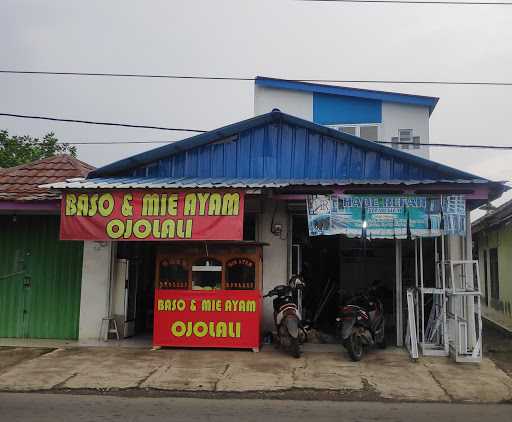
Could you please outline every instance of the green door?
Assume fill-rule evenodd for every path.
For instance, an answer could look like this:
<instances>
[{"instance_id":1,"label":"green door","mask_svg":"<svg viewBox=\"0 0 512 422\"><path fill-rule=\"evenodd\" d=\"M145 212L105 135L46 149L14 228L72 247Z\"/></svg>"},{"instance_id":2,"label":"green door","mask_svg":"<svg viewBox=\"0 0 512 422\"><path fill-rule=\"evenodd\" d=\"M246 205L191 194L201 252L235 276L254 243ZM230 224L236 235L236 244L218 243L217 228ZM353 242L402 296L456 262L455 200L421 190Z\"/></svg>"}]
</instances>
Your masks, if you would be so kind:
<instances>
[{"instance_id":1,"label":"green door","mask_svg":"<svg viewBox=\"0 0 512 422\"><path fill-rule=\"evenodd\" d=\"M83 242L59 241L59 216L0 216L0 337L39 338L76 339L78 335L83 246Z\"/></svg>"}]
</instances>

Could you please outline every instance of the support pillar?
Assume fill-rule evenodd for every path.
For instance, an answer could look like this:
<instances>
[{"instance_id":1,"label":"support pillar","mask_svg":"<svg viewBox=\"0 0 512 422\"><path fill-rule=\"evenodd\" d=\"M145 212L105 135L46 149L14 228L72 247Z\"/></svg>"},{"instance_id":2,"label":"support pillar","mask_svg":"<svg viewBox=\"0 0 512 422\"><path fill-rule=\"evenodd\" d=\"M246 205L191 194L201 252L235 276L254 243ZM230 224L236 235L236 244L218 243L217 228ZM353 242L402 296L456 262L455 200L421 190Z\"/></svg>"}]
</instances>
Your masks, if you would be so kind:
<instances>
[{"instance_id":1,"label":"support pillar","mask_svg":"<svg viewBox=\"0 0 512 422\"><path fill-rule=\"evenodd\" d=\"M108 316L111 292L110 291L111 267L113 246L113 242L108 242L84 241L80 312L79 331L79 340L97 340L100 332L102 318Z\"/></svg>"},{"instance_id":2,"label":"support pillar","mask_svg":"<svg viewBox=\"0 0 512 422\"><path fill-rule=\"evenodd\" d=\"M396 333L397 339L396 343L399 347L403 346L403 317L402 294L402 245L401 240L397 239L395 242L395 263L396 267L395 276L395 280L396 284L395 288L396 316Z\"/></svg>"}]
</instances>

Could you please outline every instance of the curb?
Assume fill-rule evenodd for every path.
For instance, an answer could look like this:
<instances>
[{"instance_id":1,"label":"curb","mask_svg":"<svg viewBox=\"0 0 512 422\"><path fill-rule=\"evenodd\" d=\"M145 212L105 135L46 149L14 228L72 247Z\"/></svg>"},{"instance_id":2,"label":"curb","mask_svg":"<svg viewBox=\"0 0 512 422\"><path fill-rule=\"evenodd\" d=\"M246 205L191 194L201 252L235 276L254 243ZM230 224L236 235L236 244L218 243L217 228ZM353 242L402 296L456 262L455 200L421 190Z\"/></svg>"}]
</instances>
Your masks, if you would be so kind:
<instances>
[{"instance_id":1,"label":"curb","mask_svg":"<svg viewBox=\"0 0 512 422\"><path fill-rule=\"evenodd\" d=\"M484 319L486 323L490 324L491 325L500 331L507 335L508 335L512 336L512 329L486 316L482 315L482 319Z\"/></svg>"}]
</instances>

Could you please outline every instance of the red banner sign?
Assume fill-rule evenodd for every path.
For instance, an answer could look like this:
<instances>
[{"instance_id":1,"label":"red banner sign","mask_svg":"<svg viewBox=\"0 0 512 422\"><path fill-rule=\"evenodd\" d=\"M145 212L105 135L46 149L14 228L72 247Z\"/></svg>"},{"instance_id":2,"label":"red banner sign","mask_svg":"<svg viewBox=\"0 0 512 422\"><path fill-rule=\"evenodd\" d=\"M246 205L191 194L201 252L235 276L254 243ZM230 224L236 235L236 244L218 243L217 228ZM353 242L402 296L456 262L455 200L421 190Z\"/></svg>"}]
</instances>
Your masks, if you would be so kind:
<instances>
[{"instance_id":1,"label":"red banner sign","mask_svg":"<svg viewBox=\"0 0 512 422\"><path fill-rule=\"evenodd\" d=\"M202 191L186 192L143 190L132 191L90 192L85 193L77 192L64 193L61 208L61 230L60 235L62 240L113 240L136 241L149 240L153 241L184 240L243 240L244 193L236 191Z\"/></svg>"},{"instance_id":2,"label":"red banner sign","mask_svg":"<svg viewBox=\"0 0 512 422\"><path fill-rule=\"evenodd\" d=\"M244 348L259 348L260 340L261 298L260 292L255 290L241 291L180 291L156 289L155 294L153 345L158 346Z\"/></svg>"}]
</instances>

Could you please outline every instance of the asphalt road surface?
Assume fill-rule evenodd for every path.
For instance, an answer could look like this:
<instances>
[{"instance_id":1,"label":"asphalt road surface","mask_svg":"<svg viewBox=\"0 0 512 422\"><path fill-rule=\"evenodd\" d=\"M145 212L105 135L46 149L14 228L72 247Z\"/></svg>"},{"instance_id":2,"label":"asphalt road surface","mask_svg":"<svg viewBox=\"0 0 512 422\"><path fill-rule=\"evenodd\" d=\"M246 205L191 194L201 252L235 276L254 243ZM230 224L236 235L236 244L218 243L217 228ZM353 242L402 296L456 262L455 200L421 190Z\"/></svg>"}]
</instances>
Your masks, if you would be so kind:
<instances>
[{"instance_id":1,"label":"asphalt road surface","mask_svg":"<svg viewBox=\"0 0 512 422\"><path fill-rule=\"evenodd\" d=\"M0 393L0 421L4 422L43 422L122 421L131 422L146 421L150 422L159 421L220 421L225 422L324 421L385 421L430 422L458 421L471 422L508 421L512 413L512 405L507 404L487 405L464 404L364 402L266 400L246 399L222 399L126 397L83 395L19 393Z\"/></svg>"}]
</instances>

